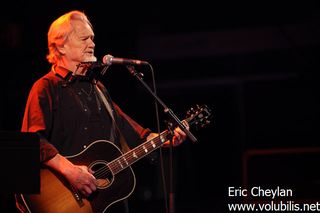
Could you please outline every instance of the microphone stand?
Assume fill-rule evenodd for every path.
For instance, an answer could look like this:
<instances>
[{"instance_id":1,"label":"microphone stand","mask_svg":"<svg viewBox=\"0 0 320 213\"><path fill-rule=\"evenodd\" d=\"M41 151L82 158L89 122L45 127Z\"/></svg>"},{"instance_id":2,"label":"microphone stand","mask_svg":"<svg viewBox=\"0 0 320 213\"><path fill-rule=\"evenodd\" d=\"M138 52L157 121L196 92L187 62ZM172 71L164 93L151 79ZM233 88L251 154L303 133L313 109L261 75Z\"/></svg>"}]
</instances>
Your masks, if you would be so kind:
<instances>
[{"instance_id":1,"label":"microphone stand","mask_svg":"<svg viewBox=\"0 0 320 213\"><path fill-rule=\"evenodd\" d=\"M188 138L193 142L197 142L197 140L193 134L188 130L170 108L168 108L164 102L157 96L143 80L142 78L143 74L136 71L133 65L128 65L127 68L130 73L139 80L142 84L155 99L159 103L161 104L164 110L164 112L170 116L178 127L183 131L184 131ZM174 213L175 211L174 200L173 179L173 164L172 149L173 147L172 140L170 140L170 153L169 160L170 164L169 173L170 182L169 207L169 211L170 213ZM169 123L169 130L172 131L170 126L171 126Z\"/></svg>"}]
</instances>

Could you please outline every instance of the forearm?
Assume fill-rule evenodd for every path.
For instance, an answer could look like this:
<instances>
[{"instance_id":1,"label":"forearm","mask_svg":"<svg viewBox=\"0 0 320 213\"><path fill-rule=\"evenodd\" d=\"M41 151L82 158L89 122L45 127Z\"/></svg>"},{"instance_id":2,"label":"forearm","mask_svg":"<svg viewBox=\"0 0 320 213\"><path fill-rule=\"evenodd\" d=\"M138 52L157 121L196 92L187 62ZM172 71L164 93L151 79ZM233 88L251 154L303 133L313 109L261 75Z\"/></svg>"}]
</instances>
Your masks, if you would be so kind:
<instances>
[{"instance_id":1,"label":"forearm","mask_svg":"<svg viewBox=\"0 0 320 213\"><path fill-rule=\"evenodd\" d=\"M73 172L71 171L75 169L75 165L68 160L68 159L64 157L59 154L56 154L54 157L49 160L45 161L43 164L57 171L63 175L67 177Z\"/></svg>"},{"instance_id":2,"label":"forearm","mask_svg":"<svg viewBox=\"0 0 320 213\"><path fill-rule=\"evenodd\" d=\"M48 142L46 138L44 137L39 133L38 133L40 141L40 162L45 162L55 157L58 153L58 151L52 144Z\"/></svg>"},{"instance_id":3,"label":"forearm","mask_svg":"<svg viewBox=\"0 0 320 213\"><path fill-rule=\"evenodd\" d=\"M94 191L96 190L96 180L94 176L92 175L90 170L87 166L81 165L75 165L70 161L66 158L59 154L58 154L53 157L53 158L43 163L47 166L55 170L63 175L70 183L73 186L80 191L83 195L88 196Z\"/></svg>"}]
</instances>

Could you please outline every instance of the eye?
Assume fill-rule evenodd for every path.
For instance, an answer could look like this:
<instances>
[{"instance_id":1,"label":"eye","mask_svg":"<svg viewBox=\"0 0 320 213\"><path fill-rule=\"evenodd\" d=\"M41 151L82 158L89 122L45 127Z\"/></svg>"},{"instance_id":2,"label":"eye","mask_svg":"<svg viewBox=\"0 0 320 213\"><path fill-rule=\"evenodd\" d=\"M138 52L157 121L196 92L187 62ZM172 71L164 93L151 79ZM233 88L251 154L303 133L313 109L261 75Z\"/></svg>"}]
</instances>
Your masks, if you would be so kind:
<instances>
[{"instance_id":1,"label":"eye","mask_svg":"<svg viewBox=\"0 0 320 213\"><path fill-rule=\"evenodd\" d=\"M92 40L90 41L94 42L94 37L92 36L87 36L89 37L85 37L81 40L83 41Z\"/></svg>"}]
</instances>

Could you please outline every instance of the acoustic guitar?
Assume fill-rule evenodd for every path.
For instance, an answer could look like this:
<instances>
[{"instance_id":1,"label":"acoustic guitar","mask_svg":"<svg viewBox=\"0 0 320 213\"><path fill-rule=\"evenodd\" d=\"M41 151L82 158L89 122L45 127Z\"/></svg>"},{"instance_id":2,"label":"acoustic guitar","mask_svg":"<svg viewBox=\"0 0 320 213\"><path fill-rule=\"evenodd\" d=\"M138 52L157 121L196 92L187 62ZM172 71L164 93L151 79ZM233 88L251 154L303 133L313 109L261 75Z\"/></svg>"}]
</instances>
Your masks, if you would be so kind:
<instances>
[{"instance_id":1,"label":"acoustic guitar","mask_svg":"<svg viewBox=\"0 0 320 213\"><path fill-rule=\"evenodd\" d=\"M40 172L40 178L41 182L40 189L40 194L30 194L32 195L22 194L19 195L24 203L28 211L35 213L80 213L105 212L113 204L125 199L131 195L134 190L136 184L136 180L131 165L157 149L165 142L172 137L172 131L166 130L157 136L143 143L126 153L122 153L119 148L111 142L104 140L98 140L93 142L85 149L76 155L70 156L65 156L73 163L79 165L85 165L94 171L94 175L97 180L97 190L88 197L83 197L80 192L74 189L62 175L49 168L42 168ZM183 122L187 122L190 128L194 127L198 129L210 123L211 111L206 105L198 106L191 108L187 113L187 117Z\"/></svg>"}]
</instances>

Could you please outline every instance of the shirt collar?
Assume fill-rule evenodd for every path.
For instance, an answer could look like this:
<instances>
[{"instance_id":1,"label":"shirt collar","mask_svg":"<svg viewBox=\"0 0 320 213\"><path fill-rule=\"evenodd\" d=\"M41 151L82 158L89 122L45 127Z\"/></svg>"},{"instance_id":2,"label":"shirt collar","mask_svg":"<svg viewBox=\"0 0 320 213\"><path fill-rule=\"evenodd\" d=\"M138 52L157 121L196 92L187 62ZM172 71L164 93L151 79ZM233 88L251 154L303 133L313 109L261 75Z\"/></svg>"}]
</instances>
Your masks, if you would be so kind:
<instances>
[{"instance_id":1,"label":"shirt collar","mask_svg":"<svg viewBox=\"0 0 320 213\"><path fill-rule=\"evenodd\" d=\"M73 73L69 70L68 70L65 68L58 66L53 66L52 69L53 72L57 75L64 79L66 79Z\"/></svg>"}]
</instances>

